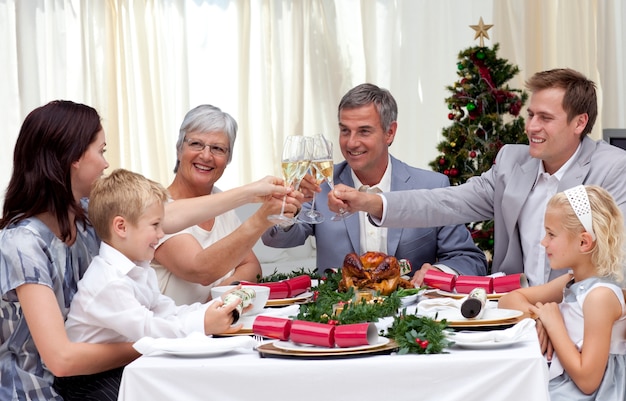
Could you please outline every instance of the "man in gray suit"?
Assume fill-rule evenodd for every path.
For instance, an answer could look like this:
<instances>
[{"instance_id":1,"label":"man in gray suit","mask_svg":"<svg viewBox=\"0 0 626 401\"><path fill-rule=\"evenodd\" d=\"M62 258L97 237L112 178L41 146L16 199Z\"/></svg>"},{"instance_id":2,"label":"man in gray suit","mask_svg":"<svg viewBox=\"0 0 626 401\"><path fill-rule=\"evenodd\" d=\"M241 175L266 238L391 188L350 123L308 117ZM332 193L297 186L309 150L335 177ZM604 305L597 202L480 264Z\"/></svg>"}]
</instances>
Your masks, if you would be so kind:
<instances>
[{"instance_id":1,"label":"man in gray suit","mask_svg":"<svg viewBox=\"0 0 626 401\"><path fill-rule=\"evenodd\" d=\"M342 267L345 256L353 252L360 255L368 251L379 251L409 261L412 267L411 275L418 276L420 284L426 270L434 268L456 274L477 275L486 275L486 259L484 253L476 247L467 228L463 225L446 226L429 228L381 228L371 225L367 220L365 213L358 213L339 221L331 221L332 215L325 200L330 189L327 184L320 186L313 184L316 190L322 192L317 195L316 209L326 217L321 224L298 223L288 228L274 227L265 232L262 237L264 244L275 247L291 247L303 244L308 236L314 235L316 240L318 272L323 273L326 269ZM341 100L338 110L340 147L345 160L334 166L334 183L358 188L368 186L385 192L413 189L446 187L450 184L445 175L412 167L389 155L388 149L394 139L397 127L397 105L391 94L386 90L370 84L362 84L350 90ZM302 214L311 208L311 203L303 206ZM313 183L312 177L308 176L308 184Z\"/></svg>"},{"instance_id":2,"label":"man in gray suit","mask_svg":"<svg viewBox=\"0 0 626 401\"><path fill-rule=\"evenodd\" d=\"M417 190L373 195L360 193L347 186L338 186L329 197L330 210L344 209L366 211L373 223L388 227L426 227L495 219L495 242L492 271L509 274L525 272L531 285L542 284L567 270L551 271L541 240L545 234L543 221L546 202L551 196L579 184L591 184L600 185L610 192L626 215L626 152L603 141L594 141L588 137L597 116L597 102L595 84L580 73L569 69L557 69L537 73L527 81L526 86L531 92L526 129L530 145L505 145L500 151L492 168L481 175L472 178L462 185L431 190Z\"/></svg>"}]
</instances>

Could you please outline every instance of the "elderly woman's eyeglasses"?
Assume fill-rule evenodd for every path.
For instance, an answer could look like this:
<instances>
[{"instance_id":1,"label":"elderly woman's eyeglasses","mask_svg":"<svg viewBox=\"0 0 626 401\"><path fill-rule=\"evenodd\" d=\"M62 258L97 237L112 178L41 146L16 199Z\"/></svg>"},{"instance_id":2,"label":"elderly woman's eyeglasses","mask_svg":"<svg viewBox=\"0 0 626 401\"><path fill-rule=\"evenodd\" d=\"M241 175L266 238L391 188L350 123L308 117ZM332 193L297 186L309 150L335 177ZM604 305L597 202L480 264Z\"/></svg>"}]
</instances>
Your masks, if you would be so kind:
<instances>
[{"instance_id":1,"label":"elderly woman's eyeglasses","mask_svg":"<svg viewBox=\"0 0 626 401\"><path fill-rule=\"evenodd\" d=\"M186 142L190 149L198 152L203 151L207 146L211 153L216 156L226 156L230 150L228 148L218 145L206 144L203 142L195 139L185 138L183 142Z\"/></svg>"}]
</instances>

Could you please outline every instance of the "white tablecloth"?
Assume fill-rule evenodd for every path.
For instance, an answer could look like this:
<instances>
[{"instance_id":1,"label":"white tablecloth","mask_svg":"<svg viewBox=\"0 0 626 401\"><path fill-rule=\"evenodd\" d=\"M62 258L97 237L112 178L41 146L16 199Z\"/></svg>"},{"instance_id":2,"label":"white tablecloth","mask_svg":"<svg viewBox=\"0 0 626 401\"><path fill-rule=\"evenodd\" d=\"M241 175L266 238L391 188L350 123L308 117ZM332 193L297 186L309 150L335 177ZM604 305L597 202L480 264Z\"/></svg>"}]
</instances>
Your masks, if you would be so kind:
<instances>
[{"instance_id":1,"label":"white tablecloth","mask_svg":"<svg viewBox=\"0 0 626 401\"><path fill-rule=\"evenodd\" d=\"M314 401L325 400L445 400L482 401L549 400L547 389L547 367L534 335L527 340L508 348L483 350L468 350L452 347L449 354L425 355L383 355L344 359L308 360L261 358L256 351L236 351L220 356L201 358L169 356L142 356L125 368L119 396L119 401L170 400L260 401L267 400Z\"/></svg>"}]
</instances>

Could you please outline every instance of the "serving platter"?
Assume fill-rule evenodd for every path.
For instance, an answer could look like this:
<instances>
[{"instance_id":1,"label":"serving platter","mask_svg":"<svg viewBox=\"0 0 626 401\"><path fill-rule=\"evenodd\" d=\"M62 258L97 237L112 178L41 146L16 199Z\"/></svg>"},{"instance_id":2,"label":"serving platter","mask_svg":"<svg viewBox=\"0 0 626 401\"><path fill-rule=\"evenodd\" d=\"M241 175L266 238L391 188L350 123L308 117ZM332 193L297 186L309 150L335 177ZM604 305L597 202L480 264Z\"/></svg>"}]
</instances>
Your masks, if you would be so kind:
<instances>
[{"instance_id":1,"label":"serving platter","mask_svg":"<svg viewBox=\"0 0 626 401\"><path fill-rule=\"evenodd\" d=\"M295 297L290 298L270 299L266 302L266 307L287 306L292 304L305 302L309 300L309 299L313 297L313 292L308 291Z\"/></svg>"},{"instance_id":2,"label":"serving platter","mask_svg":"<svg viewBox=\"0 0 626 401\"><path fill-rule=\"evenodd\" d=\"M323 348L318 352L306 352L295 350L287 350L275 347L276 342L266 343L256 348L261 357L295 358L302 359L322 359L343 358L367 356L389 354L398 350L398 345L392 338L386 344L377 346L372 348L352 350L349 348L340 349L340 352L335 349Z\"/></svg>"}]
</instances>

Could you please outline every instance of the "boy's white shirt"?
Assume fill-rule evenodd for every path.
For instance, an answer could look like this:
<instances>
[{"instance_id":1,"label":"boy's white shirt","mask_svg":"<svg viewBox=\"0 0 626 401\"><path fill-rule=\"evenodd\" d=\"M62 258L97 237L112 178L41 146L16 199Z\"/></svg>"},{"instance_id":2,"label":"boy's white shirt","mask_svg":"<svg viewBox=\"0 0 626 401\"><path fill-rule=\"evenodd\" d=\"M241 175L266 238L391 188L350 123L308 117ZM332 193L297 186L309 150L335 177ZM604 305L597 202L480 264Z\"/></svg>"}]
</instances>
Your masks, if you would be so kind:
<instances>
[{"instance_id":1,"label":"boy's white shirt","mask_svg":"<svg viewBox=\"0 0 626 401\"><path fill-rule=\"evenodd\" d=\"M78 285L78 290L72 301L66 324L66 329L69 339L74 342L104 343L111 342L134 342L145 336L174 338L186 336L193 332L204 332L204 319L205 311L210 303L177 306L172 299L160 293L155 272L146 261L137 265L117 250L104 242L101 242L99 255L95 257Z\"/></svg>"}]
</instances>

